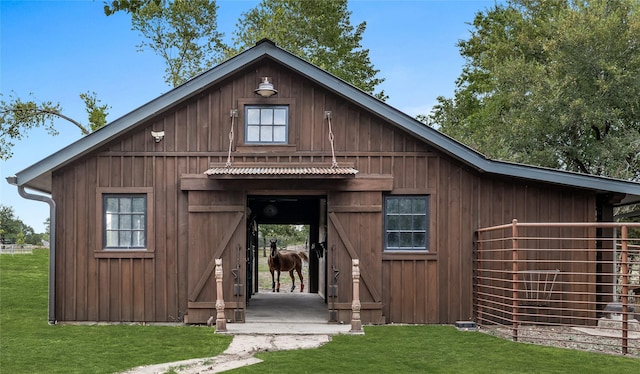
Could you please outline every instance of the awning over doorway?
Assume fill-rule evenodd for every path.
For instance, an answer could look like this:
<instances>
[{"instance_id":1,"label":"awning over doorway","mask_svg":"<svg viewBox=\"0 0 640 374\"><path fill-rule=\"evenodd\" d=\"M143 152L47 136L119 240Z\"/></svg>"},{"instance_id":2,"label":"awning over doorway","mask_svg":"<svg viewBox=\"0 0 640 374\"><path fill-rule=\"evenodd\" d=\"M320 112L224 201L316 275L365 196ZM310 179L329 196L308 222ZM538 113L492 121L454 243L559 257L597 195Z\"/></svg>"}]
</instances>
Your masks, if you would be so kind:
<instances>
[{"instance_id":1,"label":"awning over doorway","mask_svg":"<svg viewBox=\"0 0 640 374\"><path fill-rule=\"evenodd\" d=\"M203 173L212 178L217 178L232 177L236 178L247 177L286 177L307 178L312 177L333 178L341 178L352 177L359 173L357 169L350 167L259 167L221 166L223 167L211 167Z\"/></svg>"}]
</instances>

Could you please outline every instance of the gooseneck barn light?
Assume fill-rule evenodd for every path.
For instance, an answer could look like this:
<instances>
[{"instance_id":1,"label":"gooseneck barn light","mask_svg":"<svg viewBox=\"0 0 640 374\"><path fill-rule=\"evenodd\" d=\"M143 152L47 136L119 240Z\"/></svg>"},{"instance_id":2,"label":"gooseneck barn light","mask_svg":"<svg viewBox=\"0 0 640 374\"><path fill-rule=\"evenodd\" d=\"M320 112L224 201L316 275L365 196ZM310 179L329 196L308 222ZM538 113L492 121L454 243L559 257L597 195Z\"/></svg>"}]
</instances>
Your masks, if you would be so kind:
<instances>
[{"instance_id":1,"label":"gooseneck barn light","mask_svg":"<svg viewBox=\"0 0 640 374\"><path fill-rule=\"evenodd\" d=\"M262 80L258 87L254 92L259 95L266 98L270 97L278 93L278 91L274 89L274 88L273 84L269 81L269 77L262 77Z\"/></svg>"}]
</instances>

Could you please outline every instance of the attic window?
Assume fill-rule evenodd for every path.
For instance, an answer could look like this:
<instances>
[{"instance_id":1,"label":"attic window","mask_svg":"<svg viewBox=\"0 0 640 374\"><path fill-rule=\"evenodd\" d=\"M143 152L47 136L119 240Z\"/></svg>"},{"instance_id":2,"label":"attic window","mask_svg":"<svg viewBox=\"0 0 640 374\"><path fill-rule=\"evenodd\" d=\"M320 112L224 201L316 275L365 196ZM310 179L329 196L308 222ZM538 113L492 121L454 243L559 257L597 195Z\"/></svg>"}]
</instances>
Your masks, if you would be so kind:
<instances>
[{"instance_id":1,"label":"attic window","mask_svg":"<svg viewBox=\"0 0 640 374\"><path fill-rule=\"evenodd\" d=\"M245 143L250 144L287 144L288 136L288 128L289 106L259 105L247 105L245 108Z\"/></svg>"}]
</instances>

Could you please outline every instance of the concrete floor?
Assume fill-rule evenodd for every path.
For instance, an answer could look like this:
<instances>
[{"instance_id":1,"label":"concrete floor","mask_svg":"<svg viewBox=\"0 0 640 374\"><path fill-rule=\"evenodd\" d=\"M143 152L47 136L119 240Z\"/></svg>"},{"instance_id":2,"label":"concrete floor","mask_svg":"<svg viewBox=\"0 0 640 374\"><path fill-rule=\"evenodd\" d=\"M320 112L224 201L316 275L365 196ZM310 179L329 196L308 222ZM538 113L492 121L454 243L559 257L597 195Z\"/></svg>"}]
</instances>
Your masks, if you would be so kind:
<instances>
[{"instance_id":1,"label":"concrete floor","mask_svg":"<svg viewBox=\"0 0 640 374\"><path fill-rule=\"evenodd\" d=\"M328 314L327 305L319 295L314 293L286 292L275 293L262 291L253 295L248 304L245 323L227 323L227 334L337 334L348 333L351 327L349 324L328 323Z\"/></svg>"}]
</instances>

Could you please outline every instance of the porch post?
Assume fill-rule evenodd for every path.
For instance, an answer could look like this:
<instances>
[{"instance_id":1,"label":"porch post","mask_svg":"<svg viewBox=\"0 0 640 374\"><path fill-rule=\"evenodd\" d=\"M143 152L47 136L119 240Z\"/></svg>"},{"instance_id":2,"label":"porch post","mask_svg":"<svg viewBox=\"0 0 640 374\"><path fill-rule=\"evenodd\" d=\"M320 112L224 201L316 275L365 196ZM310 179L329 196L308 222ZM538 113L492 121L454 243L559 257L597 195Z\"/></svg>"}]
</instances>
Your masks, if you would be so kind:
<instances>
[{"instance_id":1,"label":"porch post","mask_svg":"<svg viewBox=\"0 0 640 374\"><path fill-rule=\"evenodd\" d=\"M227 332L226 323L225 312L225 307L222 282L223 276L222 259L215 259L215 276L217 289L216 306L217 313L216 316L216 332Z\"/></svg>"},{"instance_id":2,"label":"porch post","mask_svg":"<svg viewBox=\"0 0 640 374\"><path fill-rule=\"evenodd\" d=\"M362 329L361 318L360 314L361 306L359 292L360 273L359 266L359 259L352 259L352 267L353 289L352 314L351 324L351 328L350 332L355 333L363 333Z\"/></svg>"}]
</instances>

